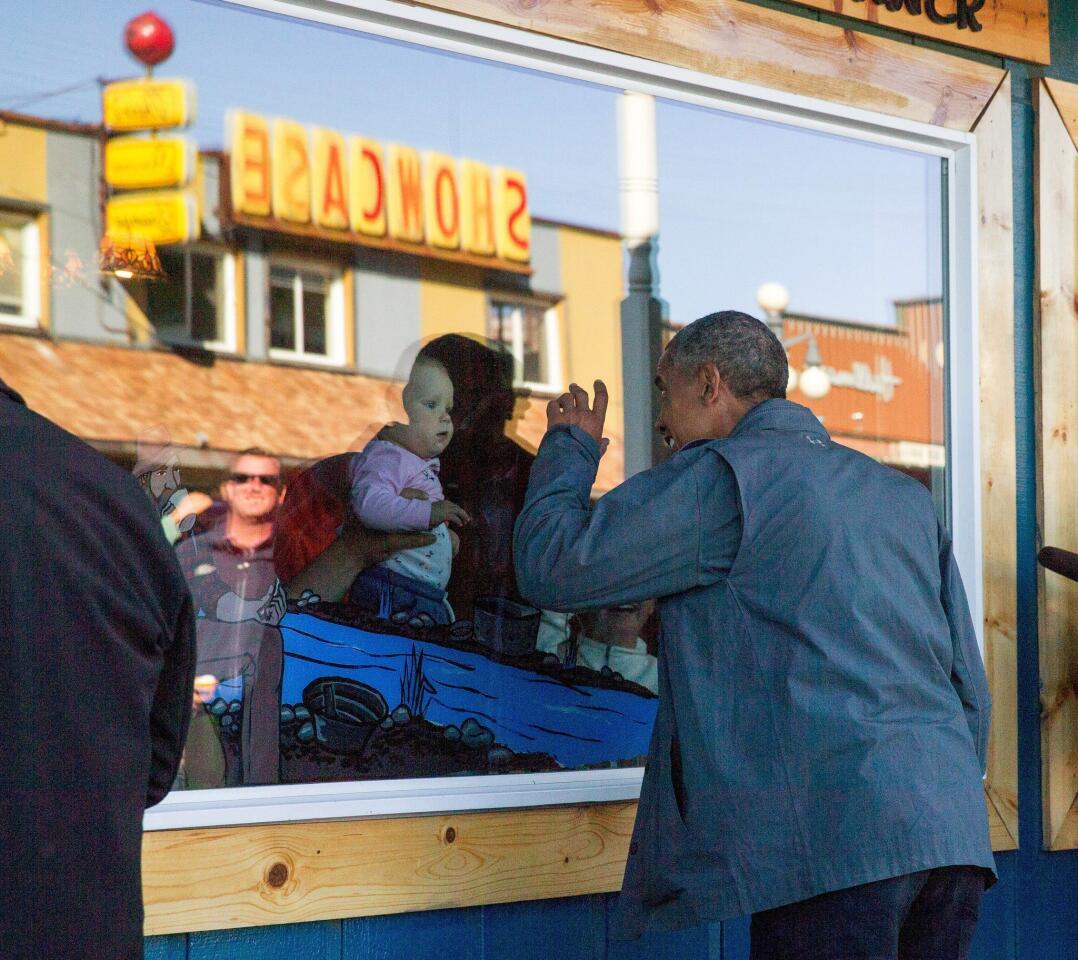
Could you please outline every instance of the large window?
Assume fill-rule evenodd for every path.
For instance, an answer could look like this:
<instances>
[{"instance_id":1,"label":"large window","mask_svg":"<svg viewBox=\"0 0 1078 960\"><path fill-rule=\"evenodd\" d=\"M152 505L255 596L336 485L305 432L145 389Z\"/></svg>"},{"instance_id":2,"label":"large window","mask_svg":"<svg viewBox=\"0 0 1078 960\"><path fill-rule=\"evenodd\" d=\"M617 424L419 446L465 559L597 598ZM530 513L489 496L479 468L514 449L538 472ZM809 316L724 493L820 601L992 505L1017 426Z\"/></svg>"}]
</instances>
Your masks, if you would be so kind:
<instances>
[{"instance_id":1,"label":"large window","mask_svg":"<svg viewBox=\"0 0 1078 960\"><path fill-rule=\"evenodd\" d=\"M210 348L228 350L235 349L236 325L235 259L233 255L211 249L171 247L162 249L159 254L165 278L145 283L148 316L159 338L167 342L194 343Z\"/></svg>"},{"instance_id":2,"label":"large window","mask_svg":"<svg viewBox=\"0 0 1078 960\"><path fill-rule=\"evenodd\" d=\"M36 219L27 215L0 210L0 324L14 324L22 326L36 326L40 319L40 295L41 287L39 234Z\"/></svg>"},{"instance_id":3,"label":"large window","mask_svg":"<svg viewBox=\"0 0 1078 960\"><path fill-rule=\"evenodd\" d=\"M269 282L270 337L271 355L278 358L335 363L343 363L343 294L341 277L333 273L276 262L271 268Z\"/></svg>"},{"instance_id":4,"label":"large window","mask_svg":"<svg viewBox=\"0 0 1078 960\"><path fill-rule=\"evenodd\" d=\"M199 146L201 177L172 189L199 194L200 238L157 247L165 277L121 283L92 274L101 236L99 135L80 134L69 121L101 122L97 85L37 101L73 142L51 153L49 183L63 183L62 203L84 219L54 218L52 262L64 262L70 246L87 274L49 304L55 364L26 336L0 336L5 377L46 415L81 432L142 479L176 545L198 612L199 664L191 739L178 789L149 820L158 826L538 803L633 797L658 703L654 603L555 613L532 604L515 583L512 536L552 393L601 378L609 385L608 450L599 463L595 497L652 459L652 341L710 311L736 307L766 320L786 344L794 373L789 398L810 408L835 438L921 480L954 530L967 582L976 584L976 429L971 337L967 140L940 130L924 136L804 104L793 108L658 73L644 85L638 65L596 64L567 48L536 69L538 53L509 45L439 51L437 33L394 35L379 20L350 31L293 19L257 16L234 5L174 1L169 13L201 109L184 135ZM39 78L41 91L63 91L81 77L126 75L131 65L107 43L80 43L88 17L46 17L62 41L11 65L11 76ZM0 324L37 322L39 239L31 216L0 210ZM453 437L408 479L365 469L366 457L420 420L425 392L452 411ZM473 521L457 531L438 524L432 554L357 548L359 526L397 536L426 528L422 498L460 503ZM88 418L60 400L95 390L104 370L110 395ZM369 484L394 481L389 514L368 511ZM158 340L222 348L216 353L144 349ZM266 58L287 48L288 70ZM101 32L118 36L123 15Z\"/></svg>"}]
</instances>

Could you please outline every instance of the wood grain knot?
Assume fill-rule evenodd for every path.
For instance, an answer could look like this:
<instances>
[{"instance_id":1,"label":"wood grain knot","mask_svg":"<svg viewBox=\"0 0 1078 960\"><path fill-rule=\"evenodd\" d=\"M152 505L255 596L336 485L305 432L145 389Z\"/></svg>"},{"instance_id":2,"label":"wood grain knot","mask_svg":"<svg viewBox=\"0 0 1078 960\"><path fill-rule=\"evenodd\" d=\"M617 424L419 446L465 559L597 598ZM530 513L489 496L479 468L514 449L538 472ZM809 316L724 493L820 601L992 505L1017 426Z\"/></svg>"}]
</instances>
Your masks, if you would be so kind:
<instances>
[{"instance_id":1,"label":"wood grain knot","mask_svg":"<svg viewBox=\"0 0 1078 960\"><path fill-rule=\"evenodd\" d=\"M267 874L266 881L269 886L276 888L280 888L287 882L289 875L288 867L283 862L277 862L272 865Z\"/></svg>"},{"instance_id":2,"label":"wood grain knot","mask_svg":"<svg viewBox=\"0 0 1078 960\"><path fill-rule=\"evenodd\" d=\"M457 835L455 828L452 826L448 826L443 830L442 839L447 844L451 844L455 842Z\"/></svg>"}]
</instances>

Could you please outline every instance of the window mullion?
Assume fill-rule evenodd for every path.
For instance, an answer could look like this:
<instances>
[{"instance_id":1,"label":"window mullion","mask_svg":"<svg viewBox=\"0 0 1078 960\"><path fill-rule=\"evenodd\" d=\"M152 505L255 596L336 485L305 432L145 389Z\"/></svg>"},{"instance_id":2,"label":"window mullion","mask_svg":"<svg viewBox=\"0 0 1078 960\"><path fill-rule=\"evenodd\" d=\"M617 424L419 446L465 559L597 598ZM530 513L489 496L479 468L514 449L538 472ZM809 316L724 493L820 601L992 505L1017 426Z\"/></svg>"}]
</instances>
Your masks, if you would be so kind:
<instances>
[{"instance_id":1,"label":"window mullion","mask_svg":"<svg viewBox=\"0 0 1078 960\"><path fill-rule=\"evenodd\" d=\"M293 282L293 305L294 347L295 351L300 354L304 353L303 306L303 293L302 276L297 270Z\"/></svg>"}]
</instances>

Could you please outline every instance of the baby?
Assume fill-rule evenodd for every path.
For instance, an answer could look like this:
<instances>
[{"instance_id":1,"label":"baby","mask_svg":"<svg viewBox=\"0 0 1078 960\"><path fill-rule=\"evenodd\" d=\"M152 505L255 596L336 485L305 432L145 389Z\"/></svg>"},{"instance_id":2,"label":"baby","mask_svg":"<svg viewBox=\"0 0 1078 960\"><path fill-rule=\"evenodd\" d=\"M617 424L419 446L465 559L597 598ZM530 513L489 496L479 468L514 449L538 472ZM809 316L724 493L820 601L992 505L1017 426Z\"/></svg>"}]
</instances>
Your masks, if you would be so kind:
<instances>
[{"instance_id":1,"label":"baby","mask_svg":"<svg viewBox=\"0 0 1078 960\"><path fill-rule=\"evenodd\" d=\"M436 538L433 545L398 552L383 563L362 572L351 587L350 599L355 604L378 611L380 617L419 626L450 623L454 618L445 593L459 541L449 525L461 526L470 519L464 509L445 499L439 479L439 456L452 440L453 385L444 367L436 361L421 357L414 363L402 396L408 424L392 423L383 428L354 461L350 473L351 509L361 523L373 529L397 532L431 530Z\"/></svg>"}]
</instances>

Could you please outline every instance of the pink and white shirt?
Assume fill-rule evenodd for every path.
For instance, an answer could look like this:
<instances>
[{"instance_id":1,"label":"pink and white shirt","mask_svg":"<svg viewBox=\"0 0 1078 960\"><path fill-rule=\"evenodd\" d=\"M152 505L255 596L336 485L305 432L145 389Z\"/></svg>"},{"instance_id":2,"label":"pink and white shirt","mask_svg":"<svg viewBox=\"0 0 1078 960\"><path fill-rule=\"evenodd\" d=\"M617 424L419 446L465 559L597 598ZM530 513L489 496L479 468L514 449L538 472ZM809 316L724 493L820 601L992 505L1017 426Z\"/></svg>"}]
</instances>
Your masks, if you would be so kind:
<instances>
[{"instance_id":1,"label":"pink and white shirt","mask_svg":"<svg viewBox=\"0 0 1078 960\"><path fill-rule=\"evenodd\" d=\"M438 478L440 464L437 458L424 459L392 441L372 439L352 464L350 472L351 509L360 522L373 529L399 532L429 530L432 503L444 499L444 492ZM451 573L452 549L447 526L444 522L431 531L437 541L432 545L397 552L383 565L405 576L445 589ZM404 498L400 492L407 488L420 490L428 496L427 500Z\"/></svg>"}]
</instances>

